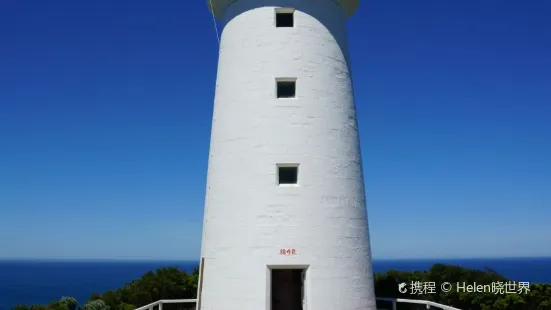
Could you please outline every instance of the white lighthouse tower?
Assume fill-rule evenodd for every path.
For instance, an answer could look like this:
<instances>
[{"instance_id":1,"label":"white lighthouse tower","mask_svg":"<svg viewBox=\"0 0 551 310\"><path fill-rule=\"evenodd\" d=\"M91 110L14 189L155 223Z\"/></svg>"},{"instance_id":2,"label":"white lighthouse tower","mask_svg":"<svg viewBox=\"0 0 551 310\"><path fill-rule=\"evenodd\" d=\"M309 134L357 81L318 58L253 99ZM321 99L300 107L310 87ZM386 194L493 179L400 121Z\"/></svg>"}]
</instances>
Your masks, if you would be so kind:
<instances>
[{"instance_id":1,"label":"white lighthouse tower","mask_svg":"<svg viewBox=\"0 0 551 310\"><path fill-rule=\"evenodd\" d=\"M223 23L220 46L208 171L198 301L198 310L375 310L375 301L362 164L346 34L346 21L357 8L359 0L207 0L215 17Z\"/></svg>"}]
</instances>

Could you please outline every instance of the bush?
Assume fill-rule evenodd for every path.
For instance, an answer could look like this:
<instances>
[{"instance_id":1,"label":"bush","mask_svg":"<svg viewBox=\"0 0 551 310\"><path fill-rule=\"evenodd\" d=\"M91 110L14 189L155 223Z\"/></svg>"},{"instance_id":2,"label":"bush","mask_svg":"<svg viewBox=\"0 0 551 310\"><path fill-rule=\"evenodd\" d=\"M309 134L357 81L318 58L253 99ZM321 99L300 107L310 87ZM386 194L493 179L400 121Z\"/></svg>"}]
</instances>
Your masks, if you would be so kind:
<instances>
[{"instance_id":1,"label":"bush","mask_svg":"<svg viewBox=\"0 0 551 310\"><path fill-rule=\"evenodd\" d=\"M67 297L65 296L60 299L60 303L64 304L68 309L69 310L76 310L78 306L78 302L75 298L71 297Z\"/></svg>"},{"instance_id":2,"label":"bush","mask_svg":"<svg viewBox=\"0 0 551 310\"><path fill-rule=\"evenodd\" d=\"M551 284L531 284L527 293L519 294L469 293L459 293L452 291L444 294L440 289L441 283L446 282L454 283L458 282L475 283L484 285L499 282L508 282L509 280L490 269L482 270L467 269L456 266L437 264L427 271L404 272L396 270L375 274L375 292L378 297L417 299L428 300L465 310L551 310ZM152 272L147 272L139 279L133 281L114 291L108 291L102 294L92 294L88 302L83 305L82 310L131 310L152 303L161 299L192 299L196 298L198 279L198 267L190 274L175 268L162 268ZM52 302L48 306L36 305L31 306L21 305L15 306L12 310L78 310L78 303L73 297L63 297L57 302ZM436 285L434 294L429 291L411 293L411 283L428 283L433 281ZM194 305L163 304L163 310L174 310L193 309ZM410 310L425 309L425 306L403 304L399 304L398 310ZM403 294L398 291L399 283L406 283L409 291ZM380 308L389 309L388 303L378 302Z\"/></svg>"},{"instance_id":3,"label":"bush","mask_svg":"<svg viewBox=\"0 0 551 310\"><path fill-rule=\"evenodd\" d=\"M83 309L84 310L110 310L110 307L102 300L93 300L95 301L90 301L84 304Z\"/></svg>"}]
</instances>

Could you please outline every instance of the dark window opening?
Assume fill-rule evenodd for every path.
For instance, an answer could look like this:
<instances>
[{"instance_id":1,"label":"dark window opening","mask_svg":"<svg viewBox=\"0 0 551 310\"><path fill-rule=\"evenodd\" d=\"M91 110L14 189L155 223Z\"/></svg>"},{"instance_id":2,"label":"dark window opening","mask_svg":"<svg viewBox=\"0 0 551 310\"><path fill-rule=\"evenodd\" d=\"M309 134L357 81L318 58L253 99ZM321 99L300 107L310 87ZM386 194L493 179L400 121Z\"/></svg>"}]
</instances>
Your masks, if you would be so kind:
<instances>
[{"instance_id":1,"label":"dark window opening","mask_svg":"<svg viewBox=\"0 0 551 310\"><path fill-rule=\"evenodd\" d=\"M294 98L296 95L296 81L278 81L277 84L277 98Z\"/></svg>"},{"instance_id":2,"label":"dark window opening","mask_svg":"<svg viewBox=\"0 0 551 310\"><path fill-rule=\"evenodd\" d=\"M298 182L298 166L282 166L278 167L278 180L280 185L283 184L297 184Z\"/></svg>"},{"instance_id":3,"label":"dark window opening","mask_svg":"<svg viewBox=\"0 0 551 310\"><path fill-rule=\"evenodd\" d=\"M294 13L290 12L276 12L276 27L294 27Z\"/></svg>"}]
</instances>

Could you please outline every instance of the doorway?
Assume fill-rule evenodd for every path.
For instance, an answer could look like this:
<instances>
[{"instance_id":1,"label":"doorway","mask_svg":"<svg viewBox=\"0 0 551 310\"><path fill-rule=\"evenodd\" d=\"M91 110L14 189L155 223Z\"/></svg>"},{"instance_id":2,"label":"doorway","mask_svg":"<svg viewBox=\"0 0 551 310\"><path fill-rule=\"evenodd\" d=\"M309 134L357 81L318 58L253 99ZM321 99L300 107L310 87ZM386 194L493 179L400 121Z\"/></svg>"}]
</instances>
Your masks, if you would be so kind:
<instances>
[{"instance_id":1,"label":"doorway","mask_svg":"<svg viewBox=\"0 0 551 310\"><path fill-rule=\"evenodd\" d=\"M271 310L303 310L303 301L305 296L304 291L305 273L306 269L271 269Z\"/></svg>"}]
</instances>

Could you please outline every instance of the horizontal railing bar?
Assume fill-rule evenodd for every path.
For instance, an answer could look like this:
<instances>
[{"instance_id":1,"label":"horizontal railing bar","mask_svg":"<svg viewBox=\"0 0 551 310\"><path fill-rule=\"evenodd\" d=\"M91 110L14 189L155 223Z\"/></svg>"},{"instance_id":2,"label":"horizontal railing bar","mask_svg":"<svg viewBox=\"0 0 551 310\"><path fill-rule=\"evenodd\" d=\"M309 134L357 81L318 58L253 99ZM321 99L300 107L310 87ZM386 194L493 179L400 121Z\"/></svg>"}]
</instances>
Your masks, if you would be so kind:
<instances>
[{"instance_id":1,"label":"horizontal railing bar","mask_svg":"<svg viewBox=\"0 0 551 310\"><path fill-rule=\"evenodd\" d=\"M160 300L161 303L188 303L195 302L198 300L196 299L175 299L173 300Z\"/></svg>"},{"instance_id":2,"label":"horizontal railing bar","mask_svg":"<svg viewBox=\"0 0 551 310\"><path fill-rule=\"evenodd\" d=\"M148 309L155 306L160 304L161 303L160 301L156 301L156 302L151 303L147 305L134 309L137 310L143 310Z\"/></svg>"},{"instance_id":3,"label":"horizontal railing bar","mask_svg":"<svg viewBox=\"0 0 551 310\"><path fill-rule=\"evenodd\" d=\"M462 310L457 308L437 303L432 301L424 300L409 299L397 298L376 298L376 300L389 302L396 303L402 303L421 304L428 305L432 307L437 307L444 310ZM135 309L136 310L144 310L149 309L158 305L166 304L183 303L193 303L197 302L197 299L170 299L166 300L159 300L155 302L149 304Z\"/></svg>"},{"instance_id":4,"label":"horizontal railing bar","mask_svg":"<svg viewBox=\"0 0 551 310\"><path fill-rule=\"evenodd\" d=\"M174 299L170 300L159 300L155 302L149 304L135 309L136 310L144 310L149 309L158 305L166 304L183 303L193 303L197 301L197 299Z\"/></svg>"},{"instance_id":5,"label":"horizontal railing bar","mask_svg":"<svg viewBox=\"0 0 551 310\"><path fill-rule=\"evenodd\" d=\"M428 305L432 307L437 307L444 310L461 310L461 309L437 303L432 301L424 300L409 299L397 298L376 298L376 300L381 301L383 301L395 303L404 303L417 304L421 304Z\"/></svg>"}]
</instances>

